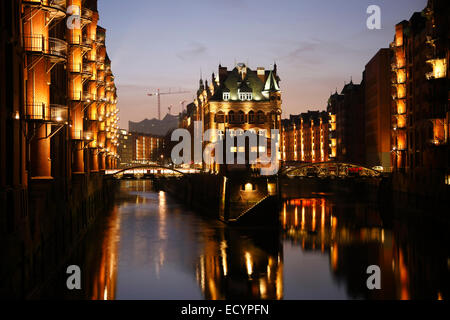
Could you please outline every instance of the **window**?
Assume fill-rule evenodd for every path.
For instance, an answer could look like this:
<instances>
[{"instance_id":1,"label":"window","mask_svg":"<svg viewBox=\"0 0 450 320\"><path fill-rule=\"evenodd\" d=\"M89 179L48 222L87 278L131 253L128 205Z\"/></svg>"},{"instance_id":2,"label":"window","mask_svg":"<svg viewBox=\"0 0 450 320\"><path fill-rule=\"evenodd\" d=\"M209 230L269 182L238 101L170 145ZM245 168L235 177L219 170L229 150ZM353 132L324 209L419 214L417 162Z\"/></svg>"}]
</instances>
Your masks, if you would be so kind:
<instances>
[{"instance_id":1,"label":"window","mask_svg":"<svg viewBox=\"0 0 450 320\"><path fill-rule=\"evenodd\" d=\"M218 113L217 113L215 121L217 123L224 123L225 121L225 114L221 111Z\"/></svg>"},{"instance_id":2,"label":"window","mask_svg":"<svg viewBox=\"0 0 450 320\"><path fill-rule=\"evenodd\" d=\"M235 123L236 119L234 111L230 111L228 115L229 123Z\"/></svg>"},{"instance_id":3,"label":"window","mask_svg":"<svg viewBox=\"0 0 450 320\"><path fill-rule=\"evenodd\" d=\"M239 111L238 115L238 119L239 123L245 123L245 113L243 111Z\"/></svg>"},{"instance_id":4,"label":"window","mask_svg":"<svg viewBox=\"0 0 450 320\"><path fill-rule=\"evenodd\" d=\"M242 101L250 101L254 98L253 97L252 93L244 92L239 92L239 99Z\"/></svg>"},{"instance_id":5,"label":"window","mask_svg":"<svg viewBox=\"0 0 450 320\"><path fill-rule=\"evenodd\" d=\"M230 93L228 92L224 92L223 95L223 100L228 101L230 98Z\"/></svg>"},{"instance_id":6,"label":"window","mask_svg":"<svg viewBox=\"0 0 450 320\"><path fill-rule=\"evenodd\" d=\"M254 124L255 122L255 113L252 111L250 111L248 115L249 119L249 123L251 124Z\"/></svg>"}]
</instances>

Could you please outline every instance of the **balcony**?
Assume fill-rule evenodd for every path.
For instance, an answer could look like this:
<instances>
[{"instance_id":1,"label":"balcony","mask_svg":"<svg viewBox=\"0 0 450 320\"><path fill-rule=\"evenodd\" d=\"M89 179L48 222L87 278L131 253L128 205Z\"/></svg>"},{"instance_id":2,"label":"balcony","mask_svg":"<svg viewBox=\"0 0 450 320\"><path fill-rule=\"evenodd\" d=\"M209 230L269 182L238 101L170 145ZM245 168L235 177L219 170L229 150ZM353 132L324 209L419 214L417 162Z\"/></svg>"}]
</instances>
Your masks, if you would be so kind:
<instances>
[{"instance_id":1,"label":"balcony","mask_svg":"<svg viewBox=\"0 0 450 320\"><path fill-rule=\"evenodd\" d=\"M94 16L94 12L91 10L87 8L82 8L81 11L81 17L80 15L81 20L81 24L84 26L92 22Z\"/></svg>"},{"instance_id":2,"label":"balcony","mask_svg":"<svg viewBox=\"0 0 450 320\"><path fill-rule=\"evenodd\" d=\"M65 41L55 38L49 37L47 38L42 35L24 35L24 46L25 50L30 54L40 54L44 55L51 61L56 63L59 62L63 62L67 60L67 44Z\"/></svg>"},{"instance_id":3,"label":"balcony","mask_svg":"<svg viewBox=\"0 0 450 320\"><path fill-rule=\"evenodd\" d=\"M25 119L29 121L43 122L59 124L60 123L68 123L68 107L60 105L53 104L47 105L43 103L34 103L32 104L27 104L25 112Z\"/></svg>"},{"instance_id":4,"label":"balcony","mask_svg":"<svg viewBox=\"0 0 450 320\"><path fill-rule=\"evenodd\" d=\"M70 100L75 101L82 101L83 95L81 91L73 91L70 96Z\"/></svg>"},{"instance_id":5,"label":"balcony","mask_svg":"<svg viewBox=\"0 0 450 320\"><path fill-rule=\"evenodd\" d=\"M105 31L97 29L97 38L96 42L99 44L104 45L105 43L106 36Z\"/></svg>"},{"instance_id":6,"label":"balcony","mask_svg":"<svg viewBox=\"0 0 450 320\"><path fill-rule=\"evenodd\" d=\"M97 98L96 94L91 93L87 92L84 92L83 95L83 101L87 103L91 103L96 101Z\"/></svg>"},{"instance_id":7,"label":"balcony","mask_svg":"<svg viewBox=\"0 0 450 320\"><path fill-rule=\"evenodd\" d=\"M43 9L49 13L51 19L62 19L66 17L66 11L67 1L65 0L26 0L21 2L24 3L22 4L29 6L39 7Z\"/></svg>"},{"instance_id":8,"label":"balcony","mask_svg":"<svg viewBox=\"0 0 450 320\"><path fill-rule=\"evenodd\" d=\"M72 64L68 66L69 72L74 74L78 74L82 72L82 64L80 63L76 64Z\"/></svg>"},{"instance_id":9,"label":"balcony","mask_svg":"<svg viewBox=\"0 0 450 320\"><path fill-rule=\"evenodd\" d=\"M82 74L84 78L89 78L93 76L93 69L91 64L89 63L83 63Z\"/></svg>"},{"instance_id":10,"label":"balcony","mask_svg":"<svg viewBox=\"0 0 450 320\"><path fill-rule=\"evenodd\" d=\"M85 141L89 142L94 140L94 137L92 133L93 132L81 130L72 130L71 134L72 136L72 140Z\"/></svg>"},{"instance_id":11,"label":"balcony","mask_svg":"<svg viewBox=\"0 0 450 320\"><path fill-rule=\"evenodd\" d=\"M87 35L85 34L83 35L72 35L72 36L69 40L69 45L72 46L80 47L84 50L82 51L88 51L92 49L93 40Z\"/></svg>"}]
</instances>

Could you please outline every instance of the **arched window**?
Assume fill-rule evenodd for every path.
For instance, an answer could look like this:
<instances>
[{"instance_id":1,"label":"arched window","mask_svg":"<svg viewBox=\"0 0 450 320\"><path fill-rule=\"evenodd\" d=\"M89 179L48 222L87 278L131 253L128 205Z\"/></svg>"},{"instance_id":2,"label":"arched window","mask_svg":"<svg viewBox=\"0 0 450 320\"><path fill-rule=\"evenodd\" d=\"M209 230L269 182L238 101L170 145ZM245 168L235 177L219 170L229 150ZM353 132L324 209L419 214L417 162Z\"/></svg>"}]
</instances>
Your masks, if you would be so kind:
<instances>
[{"instance_id":1,"label":"arched window","mask_svg":"<svg viewBox=\"0 0 450 320\"><path fill-rule=\"evenodd\" d=\"M230 111L228 114L228 122L231 123L235 123L236 119L234 111Z\"/></svg>"},{"instance_id":2,"label":"arched window","mask_svg":"<svg viewBox=\"0 0 450 320\"><path fill-rule=\"evenodd\" d=\"M245 123L245 113L243 111L239 111L238 116L238 122L241 124Z\"/></svg>"},{"instance_id":3,"label":"arched window","mask_svg":"<svg viewBox=\"0 0 450 320\"><path fill-rule=\"evenodd\" d=\"M255 122L255 115L254 111L250 111L248 115L249 119L249 123L252 124L256 123Z\"/></svg>"},{"instance_id":4,"label":"arched window","mask_svg":"<svg viewBox=\"0 0 450 320\"><path fill-rule=\"evenodd\" d=\"M215 117L215 122L218 123L224 123L225 121L225 114L221 111L217 113Z\"/></svg>"}]
</instances>

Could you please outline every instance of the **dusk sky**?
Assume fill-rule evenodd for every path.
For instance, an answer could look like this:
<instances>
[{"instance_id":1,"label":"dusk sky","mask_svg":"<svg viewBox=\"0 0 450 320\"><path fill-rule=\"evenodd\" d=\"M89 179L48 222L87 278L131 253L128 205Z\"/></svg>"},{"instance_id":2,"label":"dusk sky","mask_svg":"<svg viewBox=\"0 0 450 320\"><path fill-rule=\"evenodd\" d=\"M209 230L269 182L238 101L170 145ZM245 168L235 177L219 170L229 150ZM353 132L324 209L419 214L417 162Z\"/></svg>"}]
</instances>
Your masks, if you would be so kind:
<instances>
[{"instance_id":1,"label":"dusk sky","mask_svg":"<svg viewBox=\"0 0 450 320\"><path fill-rule=\"evenodd\" d=\"M164 91L181 89L191 91L189 94L162 97L162 115L166 114L169 105L174 105L172 114L180 112L180 101L185 100L191 102L197 89L201 72L210 82L212 72L216 73L219 63L233 69L235 61L247 63L252 70L258 67L272 68L275 60L278 66L283 96L283 118L309 110L324 110L331 91L340 90L347 81L361 82L363 68L380 47L388 47L394 36L394 27L397 22L410 18L414 11L421 11L426 5L427 0L344 0L302 1L233 0L159 1L137 0L99 0L100 25L107 29L107 46L118 88L121 128L128 128L128 120L137 121L157 117L157 99L145 96L159 88ZM377 5L381 8L382 30L369 30L366 26L368 5Z\"/></svg>"}]
</instances>

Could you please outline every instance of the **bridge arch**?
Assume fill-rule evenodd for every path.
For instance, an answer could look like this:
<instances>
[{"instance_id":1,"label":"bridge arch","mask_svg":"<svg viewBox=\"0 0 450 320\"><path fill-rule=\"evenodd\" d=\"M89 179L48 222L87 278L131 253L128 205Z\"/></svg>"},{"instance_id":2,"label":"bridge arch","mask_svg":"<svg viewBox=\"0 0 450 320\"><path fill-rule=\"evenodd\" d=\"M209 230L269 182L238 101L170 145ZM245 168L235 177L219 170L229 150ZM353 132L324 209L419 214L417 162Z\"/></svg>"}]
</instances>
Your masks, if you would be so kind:
<instances>
[{"instance_id":1,"label":"bridge arch","mask_svg":"<svg viewBox=\"0 0 450 320\"><path fill-rule=\"evenodd\" d=\"M350 176L354 174L360 177L370 177L374 178L381 177L382 173L379 171L363 166L357 164L331 161L331 162L303 163L298 165L288 166L282 168L279 174L283 176L294 177L305 177L309 176L324 177L346 177Z\"/></svg>"},{"instance_id":2,"label":"bridge arch","mask_svg":"<svg viewBox=\"0 0 450 320\"><path fill-rule=\"evenodd\" d=\"M178 173L184 176L187 174L179 170L161 165L137 165L139 166L135 166L122 169L114 173L109 174L112 176L115 176L119 174L123 173L127 171L141 169L157 169L168 170L173 172Z\"/></svg>"}]
</instances>

